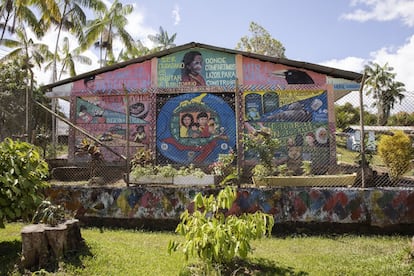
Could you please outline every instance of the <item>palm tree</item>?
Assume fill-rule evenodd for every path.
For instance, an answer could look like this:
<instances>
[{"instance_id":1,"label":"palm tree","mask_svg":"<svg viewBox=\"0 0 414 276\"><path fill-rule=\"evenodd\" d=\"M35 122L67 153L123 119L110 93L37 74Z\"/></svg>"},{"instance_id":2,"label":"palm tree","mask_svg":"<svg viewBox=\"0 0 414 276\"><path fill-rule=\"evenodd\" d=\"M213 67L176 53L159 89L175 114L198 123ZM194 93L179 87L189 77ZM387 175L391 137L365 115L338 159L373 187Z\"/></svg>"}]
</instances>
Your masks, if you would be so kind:
<instances>
[{"instance_id":1,"label":"palm tree","mask_svg":"<svg viewBox=\"0 0 414 276\"><path fill-rule=\"evenodd\" d=\"M107 63L108 65L113 64L119 62L126 61L131 59L138 58L138 57L150 54L153 51L144 46L143 44L140 40L136 40L138 41L132 43L133 47L129 50L127 48L125 52L123 48L115 60L115 58L111 59L108 59Z\"/></svg>"},{"instance_id":2,"label":"palm tree","mask_svg":"<svg viewBox=\"0 0 414 276\"><path fill-rule=\"evenodd\" d=\"M148 38L153 42L154 42L158 51L168 49L176 46L174 43L177 35L175 32L170 38L167 32L160 26L159 29L159 33L155 35L148 35Z\"/></svg>"},{"instance_id":3,"label":"palm tree","mask_svg":"<svg viewBox=\"0 0 414 276\"><path fill-rule=\"evenodd\" d=\"M387 63L382 66L376 63L371 62L365 67L365 71L367 78L365 82L366 86L366 95L372 95L374 102L371 107L376 107L378 112L378 116L377 125L386 125L390 112L398 98L401 103L404 97L405 86L402 82L395 81L396 74L391 72L394 70Z\"/></svg>"},{"instance_id":4,"label":"palm tree","mask_svg":"<svg viewBox=\"0 0 414 276\"><path fill-rule=\"evenodd\" d=\"M95 10L103 10L105 7L104 3L100 0L49 0L45 1L40 1L39 7L42 12L41 20L43 28L48 29L53 25L57 25L57 36L55 46L53 64L53 73L52 80L54 83L57 79L57 68L58 50L62 31L68 31L76 37L81 44L83 40L83 29L86 24L86 15L83 8ZM55 7L51 12L50 7ZM48 5L43 4L49 1Z\"/></svg>"},{"instance_id":5,"label":"palm tree","mask_svg":"<svg viewBox=\"0 0 414 276\"><path fill-rule=\"evenodd\" d=\"M93 45L99 47L100 51L100 58L101 66L106 65L107 56L113 57L113 40L117 35L128 51L133 48L132 42L133 40L131 35L124 29L128 22L126 16L133 12L133 5L124 5L115 0L109 9L105 9L104 11L98 11L97 19L88 22L87 25L88 25L83 42L82 49L86 49ZM105 48L105 56L102 60L102 49Z\"/></svg>"},{"instance_id":6,"label":"palm tree","mask_svg":"<svg viewBox=\"0 0 414 276\"><path fill-rule=\"evenodd\" d=\"M71 51L70 48L69 38L65 37L63 40L62 50L58 51L58 54L55 54L52 62L48 63L45 67L45 71L51 69L55 70L54 66L55 66L56 61L60 62L62 66L58 78L54 81L60 80L63 74L69 70L70 77L76 76L75 62L80 62L78 63L84 64L91 65L92 61L88 56L81 55L79 47ZM62 54L59 56L59 52Z\"/></svg>"},{"instance_id":7,"label":"palm tree","mask_svg":"<svg viewBox=\"0 0 414 276\"><path fill-rule=\"evenodd\" d=\"M44 32L35 14L30 7L30 5L34 0L0 0L0 27L2 30L0 41L3 40L6 30L12 34L14 34L16 30L20 25L24 23L32 29L39 38Z\"/></svg>"},{"instance_id":8,"label":"palm tree","mask_svg":"<svg viewBox=\"0 0 414 276\"><path fill-rule=\"evenodd\" d=\"M53 54L49 50L47 45L42 43L36 43L30 38L28 38L24 27L19 27L15 29L15 34L18 40L7 39L3 38L0 42L0 45L13 49L9 53L0 59L0 62L5 62L11 60L21 59L23 61L21 65L23 70L27 70L30 80L27 80L26 101L26 132L29 141L31 140L32 128L29 118L29 114L31 114L32 106L32 94L34 83L34 74L32 69L35 64L40 68L42 63L52 59Z\"/></svg>"}]
</instances>

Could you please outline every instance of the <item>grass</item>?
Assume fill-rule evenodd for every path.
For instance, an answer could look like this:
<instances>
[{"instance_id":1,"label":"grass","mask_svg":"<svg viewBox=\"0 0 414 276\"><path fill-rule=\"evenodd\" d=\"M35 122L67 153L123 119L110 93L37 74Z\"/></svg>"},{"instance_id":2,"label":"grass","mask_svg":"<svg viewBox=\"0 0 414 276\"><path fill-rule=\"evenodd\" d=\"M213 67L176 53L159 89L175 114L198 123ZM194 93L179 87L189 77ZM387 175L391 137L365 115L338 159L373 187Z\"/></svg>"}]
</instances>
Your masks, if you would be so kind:
<instances>
[{"instance_id":1,"label":"grass","mask_svg":"<svg viewBox=\"0 0 414 276\"><path fill-rule=\"evenodd\" d=\"M408 258L410 250L410 237L402 236L359 236L351 235L329 236L292 236L283 237L274 237L253 242L254 253L249 256L251 262L264 264L268 269L266 274L258 273L253 275L414 275L414 263L412 259ZM83 252L70 256L60 263L58 268L52 275L143 275L147 276L156 275L179 275L186 264L182 253L174 253L168 256L167 247L169 240L180 240L180 237L171 232L157 232L126 230L116 230L93 228L81 228L82 237L86 240L87 247ZM20 223L7 223L5 229L0 229L0 275L20 275L15 266L19 262L21 247L20 230L24 225Z\"/></svg>"}]
</instances>

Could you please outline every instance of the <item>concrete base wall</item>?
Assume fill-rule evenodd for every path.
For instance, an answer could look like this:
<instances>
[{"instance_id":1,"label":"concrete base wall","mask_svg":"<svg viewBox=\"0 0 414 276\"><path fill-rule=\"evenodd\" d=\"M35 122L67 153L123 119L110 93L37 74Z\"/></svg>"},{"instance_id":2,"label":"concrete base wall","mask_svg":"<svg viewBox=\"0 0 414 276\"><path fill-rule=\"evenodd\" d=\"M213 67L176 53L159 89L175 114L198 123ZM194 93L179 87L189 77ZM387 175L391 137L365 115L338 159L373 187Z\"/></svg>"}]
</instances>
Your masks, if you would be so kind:
<instances>
[{"instance_id":1,"label":"concrete base wall","mask_svg":"<svg viewBox=\"0 0 414 276\"><path fill-rule=\"evenodd\" d=\"M260 211L273 215L277 224L275 228L282 227L281 232L285 230L298 232L303 228L324 232L367 232L376 233L383 232L414 233L414 188L316 188L304 187L264 188L247 187L238 189L238 197L229 212L235 214ZM56 204L64 205L66 209L76 213L76 217L83 223L98 226L145 228L165 230L173 230L178 222L180 214L186 209L193 209L192 199L196 193L200 192L204 194L217 194L219 189L196 187L166 187L150 186L113 188L107 187L83 187L54 185L46 191L46 195Z\"/></svg>"}]
</instances>

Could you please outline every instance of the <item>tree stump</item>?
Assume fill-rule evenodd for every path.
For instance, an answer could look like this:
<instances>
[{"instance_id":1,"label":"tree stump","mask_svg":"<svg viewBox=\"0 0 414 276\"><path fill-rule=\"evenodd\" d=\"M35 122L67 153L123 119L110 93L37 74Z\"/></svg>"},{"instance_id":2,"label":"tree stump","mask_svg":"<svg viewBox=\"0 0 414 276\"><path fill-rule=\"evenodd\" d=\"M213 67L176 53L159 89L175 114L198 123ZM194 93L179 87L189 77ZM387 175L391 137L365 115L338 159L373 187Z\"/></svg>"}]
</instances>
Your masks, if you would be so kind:
<instances>
[{"instance_id":1,"label":"tree stump","mask_svg":"<svg viewBox=\"0 0 414 276\"><path fill-rule=\"evenodd\" d=\"M56 226L52 226L44 224L35 224L26 226L21 230L22 242L22 266L27 269L31 269L33 268L38 269L46 267L47 264L55 263L64 256L66 252L79 250L84 244L80 232L79 221L74 218Z\"/></svg>"}]
</instances>

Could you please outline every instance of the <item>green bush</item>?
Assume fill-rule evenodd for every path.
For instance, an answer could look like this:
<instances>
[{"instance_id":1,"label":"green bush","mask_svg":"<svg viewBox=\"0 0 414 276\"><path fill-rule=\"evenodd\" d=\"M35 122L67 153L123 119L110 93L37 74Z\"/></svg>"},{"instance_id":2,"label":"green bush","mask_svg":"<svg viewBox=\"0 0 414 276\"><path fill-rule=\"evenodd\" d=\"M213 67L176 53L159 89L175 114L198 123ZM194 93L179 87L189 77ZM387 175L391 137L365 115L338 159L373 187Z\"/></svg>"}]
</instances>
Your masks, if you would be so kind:
<instances>
[{"instance_id":1,"label":"green bush","mask_svg":"<svg viewBox=\"0 0 414 276\"><path fill-rule=\"evenodd\" d=\"M227 186L215 198L212 194L208 197L198 193L194 199L194 205L195 211L191 213L187 210L180 215L181 221L177 227L176 232L185 237L185 241L180 243L174 241L170 241L168 248L169 253L182 247L186 260L191 256L199 257L203 261L208 264L228 264L237 257L245 260L252 249L250 242L253 240L262 238L263 236L270 235L274 224L274 218L270 215L260 212L245 214L238 216L224 213L231 208L236 198L237 194L234 188Z\"/></svg>"},{"instance_id":2,"label":"green bush","mask_svg":"<svg viewBox=\"0 0 414 276\"><path fill-rule=\"evenodd\" d=\"M378 153L380 157L389 170L389 174L392 180L396 180L400 177L410 169L410 162L412 155L412 143L410 137L401 131L397 131L392 135L383 135L380 139L378 143Z\"/></svg>"},{"instance_id":3,"label":"green bush","mask_svg":"<svg viewBox=\"0 0 414 276\"><path fill-rule=\"evenodd\" d=\"M34 212L41 201L41 191L49 185L45 180L48 176L48 164L42 159L38 149L33 145L25 142L15 141L7 137L0 145L0 227L4 227L4 220L13 220L19 218L28 219Z\"/></svg>"}]
</instances>

